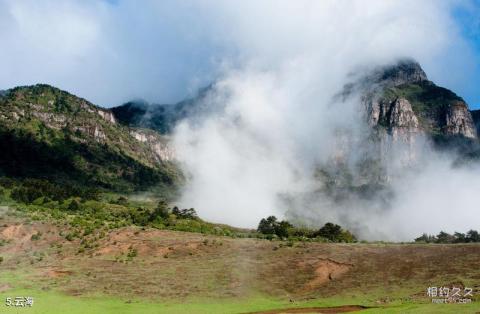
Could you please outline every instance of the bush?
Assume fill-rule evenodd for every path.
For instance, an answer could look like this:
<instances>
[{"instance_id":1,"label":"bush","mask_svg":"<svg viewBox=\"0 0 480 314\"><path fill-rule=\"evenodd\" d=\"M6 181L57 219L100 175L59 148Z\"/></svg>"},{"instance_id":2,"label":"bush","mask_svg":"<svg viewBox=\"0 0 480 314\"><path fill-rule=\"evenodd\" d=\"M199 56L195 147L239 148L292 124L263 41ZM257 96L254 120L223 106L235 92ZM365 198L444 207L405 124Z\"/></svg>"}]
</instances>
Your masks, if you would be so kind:
<instances>
[{"instance_id":1,"label":"bush","mask_svg":"<svg viewBox=\"0 0 480 314\"><path fill-rule=\"evenodd\" d=\"M179 209L179 208L175 206L172 210L172 214L174 214L177 218L182 219L198 219L198 216L194 208L186 209Z\"/></svg>"},{"instance_id":2,"label":"bush","mask_svg":"<svg viewBox=\"0 0 480 314\"><path fill-rule=\"evenodd\" d=\"M281 238L288 238L290 231L293 227L289 222L285 220L280 221L279 222L275 216L270 216L265 219L262 219L259 224L257 231L263 234L268 235L275 235Z\"/></svg>"},{"instance_id":3,"label":"bush","mask_svg":"<svg viewBox=\"0 0 480 314\"><path fill-rule=\"evenodd\" d=\"M79 210L80 209L80 205L78 201L74 199L70 202L70 203L68 207L69 212L70 211L73 211L74 212Z\"/></svg>"},{"instance_id":4,"label":"bush","mask_svg":"<svg viewBox=\"0 0 480 314\"><path fill-rule=\"evenodd\" d=\"M122 196L121 196L114 202L112 203L120 205L124 206L127 206L128 204L128 199L126 197Z\"/></svg>"},{"instance_id":5,"label":"bush","mask_svg":"<svg viewBox=\"0 0 480 314\"><path fill-rule=\"evenodd\" d=\"M170 213L167 202L165 200L161 200L157 205L152 214L151 221L154 221L158 218L165 220L169 218Z\"/></svg>"},{"instance_id":6,"label":"bush","mask_svg":"<svg viewBox=\"0 0 480 314\"><path fill-rule=\"evenodd\" d=\"M31 238L32 241L36 241L40 239L42 234L40 233L42 232L37 232L37 233L32 235Z\"/></svg>"}]
</instances>

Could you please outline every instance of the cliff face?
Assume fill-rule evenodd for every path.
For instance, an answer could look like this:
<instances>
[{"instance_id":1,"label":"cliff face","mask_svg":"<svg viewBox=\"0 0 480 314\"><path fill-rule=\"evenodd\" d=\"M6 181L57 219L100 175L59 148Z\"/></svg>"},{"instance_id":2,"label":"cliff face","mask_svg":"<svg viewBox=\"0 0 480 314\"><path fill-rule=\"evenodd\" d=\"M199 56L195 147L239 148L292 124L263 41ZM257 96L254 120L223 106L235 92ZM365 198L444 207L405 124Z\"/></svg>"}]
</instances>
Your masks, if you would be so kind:
<instances>
[{"instance_id":1,"label":"cliff face","mask_svg":"<svg viewBox=\"0 0 480 314\"><path fill-rule=\"evenodd\" d=\"M474 123L473 118L467 106L464 102L459 102L449 106L446 111L446 118L444 130L446 135L461 135L468 138L477 139L477 131Z\"/></svg>"},{"instance_id":2,"label":"cliff face","mask_svg":"<svg viewBox=\"0 0 480 314\"><path fill-rule=\"evenodd\" d=\"M336 200L349 199L354 195L362 198L388 192L389 182L396 176L417 163L420 153L426 142L431 142L436 149L447 149L459 152L459 160L465 157L471 158L480 152L478 141L477 128L480 124L480 112L474 112L473 116L464 100L451 91L436 85L428 79L425 73L417 62L410 60L403 60L395 64L377 68L369 72L355 82L347 85L339 96L345 99L354 95L360 95L361 104L358 109L368 127L360 134L343 129L335 139L336 149L331 158L326 164L320 164L318 170L323 182L328 182L323 190ZM472 117L477 117L477 125Z\"/></svg>"},{"instance_id":3,"label":"cliff face","mask_svg":"<svg viewBox=\"0 0 480 314\"><path fill-rule=\"evenodd\" d=\"M373 74L367 76L361 83L364 95L363 100L367 115L366 119L371 127L383 127L389 130L392 135L408 134L410 139L415 134L451 136L462 136L473 140L477 140L477 131L467 104L459 96L445 88L439 87L429 80L419 64L410 60L404 60L395 65L376 69Z\"/></svg>"},{"instance_id":4,"label":"cliff face","mask_svg":"<svg viewBox=\"0 0 480 314\"><path fill-rule=\"evenodd\" d=\"M153 153L154 151L159 162L166 161L175 161L175 152L170 142L170 138L166 136L162 136L156 132L151 130L145 129L131 129L130 134L138 141L145 144L152 149Z\"/></svg>"}]
</instances>

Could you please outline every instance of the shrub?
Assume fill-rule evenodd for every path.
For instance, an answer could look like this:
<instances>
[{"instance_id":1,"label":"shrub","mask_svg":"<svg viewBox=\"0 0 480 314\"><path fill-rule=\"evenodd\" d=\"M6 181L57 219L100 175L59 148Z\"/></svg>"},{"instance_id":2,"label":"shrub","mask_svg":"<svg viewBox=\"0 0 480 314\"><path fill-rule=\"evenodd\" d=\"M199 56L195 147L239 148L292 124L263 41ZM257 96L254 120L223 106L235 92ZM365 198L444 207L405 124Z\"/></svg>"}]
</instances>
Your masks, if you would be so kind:
<instances>
[{"instance_id":1,"label":"shrub","mask_svg":"<svg viewBox=\"0 0 480 314\"><path fill-rule=\"evenodd\" d=\"M122 196L121 196L113 203L116 204L124 206L127 206L128 204L128 199L126 197Z\"/></svg>"},{"instance_id":2,"label":"shrub","mask_svg":"<svg viewBox=\"0 0 480 314\"><path fill-rule=\"evenodd\" d=\"M68 207L69 212L70 211L73 211L74 212L79 210L80 209L80 205L78 201L74 199L70 202L70 203Z\"/></svg>"},{"instance_id":3,"label":"shrub","mask_svg":"<svg viewBox=\"0 0 480 314\"><path fill-rule=\"evenodd\" d=\"M42 232L37 232L37 233L32 235L31 238L32 241L36 241L40 239L42 234L40 233Z\"/></svg>"},{"instance_id":4,"label":"shrub","mask_svg":"<svg viewBox=\"0 0 480 314\"><path fill-rule=\"evenodd\" d=\"M194 208L186 209L179 209L179 208L175 206L172 210L172 214L174 214L177 218L182 219L198 219L198 216Z\"/></svg>"},{"instance_id":5,"label":"shrub","mask_svg":"<svg viewBox=\"0 0 480 314\"><path fill-rule=\"evenodd\" d=\"M157 206L154 210L152 214L152 216L150 220L153 221L159 218L163 220L168 219L169 217L170 213L167 202L164 200L162 200L158 202Z\"/></svg>"}]
</instances>

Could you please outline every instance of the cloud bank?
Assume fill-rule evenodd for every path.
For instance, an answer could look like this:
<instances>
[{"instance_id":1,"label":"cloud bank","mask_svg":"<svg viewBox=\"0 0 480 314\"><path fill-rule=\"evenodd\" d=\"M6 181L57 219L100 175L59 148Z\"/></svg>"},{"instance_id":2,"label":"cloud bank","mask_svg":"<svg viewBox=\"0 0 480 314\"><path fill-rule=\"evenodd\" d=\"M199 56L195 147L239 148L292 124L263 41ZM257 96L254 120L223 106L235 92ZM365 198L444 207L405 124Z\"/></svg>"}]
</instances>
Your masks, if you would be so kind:
<instances>
[{"instance_id":1,"label":"cloud bank","mask_svg":"<svg viewBox=\"0 0 480 314\"><path fill-rule=\"evenodd\" d=\"M377 199L370 202L352 201L340 206L323 197L305 196L306 191L314 191L320 183L312 175L316 167L325 163L338 152L338 131L349 129L348 139L360 140L367 130L363 122L359 94L345 102L336 101L335 95L366 65L372 66L390 63L403 56L411 56L427 65L443 56L444 52L464 43L456 39L454 23L448 13L448 3L373 1L367 7L360 2L327 1L273 2L264 1L260 4L247 1L233 9L215 6L227 22L221 30L241 48L237 64L225 64L208 101L212 105L216 104L220 110L199 122L183 121L176 130L175 145L185 170L191 178L181 201L185 206L195 206L206 219L253 228L262 217L272 214L294 218L303 223L315 226L331 221L347 226L363 238L373 239L410 240L419 233L460 230L477 227L480 223L474 216L479 198L474 193L480 182L478 169L468 171L451 169L451 160L435 154L427 146L420 154L421 167L411 174L396 166L399 160L389 160L390 171L395 180L392 187L395 198L387 207ZM461 208L463 213L452 219L450 214L455 207ZM456 204L449 201L453 194L460 196ZM446 184L439 179L444 176L452 179ZM354 160L362 155L353 153ZM295 201L284 202L293 196Z\"/></svg>"}]
</instances>

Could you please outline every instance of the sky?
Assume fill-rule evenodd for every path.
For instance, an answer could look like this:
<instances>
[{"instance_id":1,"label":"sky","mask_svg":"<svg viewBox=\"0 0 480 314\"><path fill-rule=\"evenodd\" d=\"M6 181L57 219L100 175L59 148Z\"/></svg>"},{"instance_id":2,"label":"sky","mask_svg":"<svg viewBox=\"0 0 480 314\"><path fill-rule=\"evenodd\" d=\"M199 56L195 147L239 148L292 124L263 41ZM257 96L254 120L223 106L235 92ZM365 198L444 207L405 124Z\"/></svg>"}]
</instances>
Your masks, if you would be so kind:
<instances>
[{"instance_id":1,"label":"sky","mask_svg":"<svg viewBox=\"0 0 480 314\"><path fill-rule=\"evenodd\" d=\"M193 95L198 89L216 80L228 69L243 67L253 62L261 64L267 69L274 68L287 58L293 59L314 50L322 53L323 32L329 31L328 16L336 13L344 22L335 41L350 40L343 34L359 32L371 34L362 43L366 46L376 44L378 30L391 28L389 39L394 47L403 42L410 47L400 47L397 54L408 54L420 62L431 79L440 85L450 88L464 98L473 108L480 108L480 1L388 1L388 5L373 1L367 3L338 1L319 9L312 1L187 1L155 1L113 0L106 1L0 0L0 90L20 85L47 83L69 91L102 106L111 107L136 98L158 103L171 103ZM370 54L370 62L387 62L382 50ZM353 9L354 16L344 15L338 10L357 6L366 7ZM351 23L350 19L364 19L362 24ZM394 13L401 6L404 16ZM407 31L396 29L396 25L402 25Z\"/></svg>"}]
</instances>

